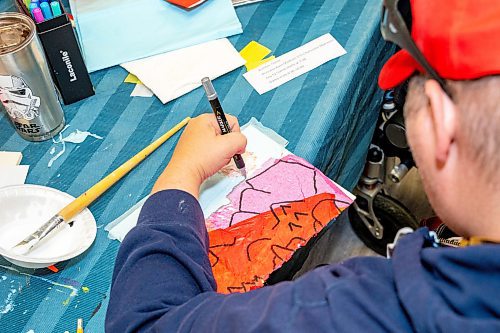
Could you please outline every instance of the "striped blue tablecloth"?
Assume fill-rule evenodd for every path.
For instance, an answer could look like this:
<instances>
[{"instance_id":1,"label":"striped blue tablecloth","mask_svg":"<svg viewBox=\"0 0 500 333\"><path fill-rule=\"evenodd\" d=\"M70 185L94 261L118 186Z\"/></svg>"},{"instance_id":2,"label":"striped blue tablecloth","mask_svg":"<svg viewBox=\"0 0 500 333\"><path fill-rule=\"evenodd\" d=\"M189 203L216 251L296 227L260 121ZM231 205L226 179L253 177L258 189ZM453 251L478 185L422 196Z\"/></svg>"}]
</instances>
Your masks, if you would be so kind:
<instances>
[{"instance_id":1,"label":"striped blue tablecloth","mask_svg":"<svg viewBox=\"0 0 500 333\"><path fill-rule=\"evenodd\" d=\"M361 171L376 119L381 93L376 86L377 73L391 50L382 40L378 28L381 0L269 0L238 8L237 13L244 27L244 33L229 39L238 50L254 39L281 55L329 31L349 53L260 96L243 78L244 69L237 70L214 81L225 110L239 117L241 124L254 117L290 141L288 148L296 154L308 160L346 188L353 188ZM64 108L69 129L87 130L105 138L101 140L90 139L79 145L67 145L65 154L48 169L52 142L32 143L23 140L16 134L4 113L0 112L0 150L22 151L23 163L31 165L27 183L49 186L77 196L186 116L195 116L210 109L201 88L165 105L155 98L130 98L133 85L122 83L127 74L122 68L116 67L91 74L96 91L95 96ZM154 181L166 165L178 136L162 147L90 207L99 227L97 237L90 250L70 261L58 264L59 274L45 269L36 270L20 269L0 258L0 332L55 332L74 331L77 317L84 318L87 332L102 332L114 261L119 243L108 239L103 227L119 216L149 192ZM0 11L13 10L12 0L1 0Z\"/></svg>"}]
</instances>

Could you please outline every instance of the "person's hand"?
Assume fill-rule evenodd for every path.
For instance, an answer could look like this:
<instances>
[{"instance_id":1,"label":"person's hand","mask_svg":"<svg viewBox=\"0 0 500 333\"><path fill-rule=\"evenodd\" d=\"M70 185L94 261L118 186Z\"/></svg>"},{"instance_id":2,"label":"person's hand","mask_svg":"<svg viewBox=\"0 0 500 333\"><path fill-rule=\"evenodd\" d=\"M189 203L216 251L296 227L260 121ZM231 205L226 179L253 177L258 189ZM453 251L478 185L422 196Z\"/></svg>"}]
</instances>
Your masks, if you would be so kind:
<instances>
[{"instance_id":1,"label":"person's hand","mask_svg":"<svg viewBox=\"0 0 500 333\"><path fill-rule=\"evenodd\" d=\"M222 136L214 114L203 114L190 120L179 140L172 157L166 168L153 187L152 193L167 189L179 189L187 192L198 198L201 183L229 163L234 155L244 153L246 145L246 137L241 132L236 117L229 115L225 115L231 128L232 132Z\"/></svg>"}]
</instances>

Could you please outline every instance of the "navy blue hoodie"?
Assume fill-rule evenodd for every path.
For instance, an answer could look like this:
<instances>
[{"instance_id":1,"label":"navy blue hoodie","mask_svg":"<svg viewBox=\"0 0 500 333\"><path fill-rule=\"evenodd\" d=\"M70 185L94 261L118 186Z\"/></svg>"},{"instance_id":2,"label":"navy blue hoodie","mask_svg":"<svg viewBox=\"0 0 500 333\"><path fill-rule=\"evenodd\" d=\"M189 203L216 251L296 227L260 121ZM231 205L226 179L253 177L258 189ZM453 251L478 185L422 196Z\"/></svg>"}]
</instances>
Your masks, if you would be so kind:
<instances>
[{"instance_id":1,"label":"navy blue hoodie","mask_svg":"<svg viewBox=\"0 0 500 333\"><path fill-rule=\"evenodd\" d=\"M397 244L392 259L377 257L362 257L348 260L340 264L320 267L294 281L281 283L241 294L218 295L208 256L208 239L202 211L196 199L187 193L176 190L166 190L153 195L144 205L137 225L124 240L117 257L106 321L106 332L344 332L500 332L500 245L489 244L456 249L431 247L427 229L421 229L402 238Z\"/></svg>"}]
</instances>

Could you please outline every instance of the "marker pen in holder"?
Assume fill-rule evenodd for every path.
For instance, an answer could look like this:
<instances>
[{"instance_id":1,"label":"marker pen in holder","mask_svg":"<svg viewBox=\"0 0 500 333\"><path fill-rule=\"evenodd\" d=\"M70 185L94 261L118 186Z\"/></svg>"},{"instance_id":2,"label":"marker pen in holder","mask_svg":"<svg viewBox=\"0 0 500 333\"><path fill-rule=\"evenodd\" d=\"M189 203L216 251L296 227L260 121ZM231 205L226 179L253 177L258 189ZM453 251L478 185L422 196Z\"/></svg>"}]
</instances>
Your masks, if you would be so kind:
<instances>
[{"instance_id":1,"label":"marker pen in holder","mask_svg":"<svg viewBox=\"0 0 500 333\"><path fill-rule=\"evenodd\" d=\"M41 9L39 8L35 8L33 11L33 18L34 18L36 23L39 23L44 22L45 18L44 17Z\"/></svg>"},{"instance_id":2,"label":"marker pen in holder","mask_svg":"<svg viewBox=\"0 0 500 333\"><path fill-rule=\"evenodd\" d=\"M37 8L39 8L37 3L35 2L31 2L29 6L29 9L32 16L33 18L33 10Z\"/></svg>"},{"instance_id":3,"label":"marker pen in holder","mask_svg":"<svg viewBox=\"0 0 500 333\"><path fill-rule=\"evenodd\" d=\"M52 1L50 4L50 5L52 12L53 16L56 17L62 15L62 11L60 5L58 1Z\"/></svg>"},{"instance_id":4,"label":"marker pen in holder","mask_svg":"<svg viewBox=\"0 0 500 333\"><path fill-rule=\"evenodd\" d=\"M48 2L41 2L40 5L40 7L42 11L43 15L46 21L53 18L53 15L50 6Z\"/></svg>"}]
</instances>

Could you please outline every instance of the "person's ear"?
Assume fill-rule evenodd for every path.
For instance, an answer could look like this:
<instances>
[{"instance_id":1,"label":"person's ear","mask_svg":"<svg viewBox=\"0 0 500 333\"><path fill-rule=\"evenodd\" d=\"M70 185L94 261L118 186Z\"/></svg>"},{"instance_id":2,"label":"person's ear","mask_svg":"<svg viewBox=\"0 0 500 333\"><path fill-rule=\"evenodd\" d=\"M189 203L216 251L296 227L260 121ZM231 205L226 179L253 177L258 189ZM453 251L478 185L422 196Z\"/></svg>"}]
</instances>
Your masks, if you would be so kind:
<instances>
[{"instance_id":1,"label":"person's ear","mask_svg":"<svg viewBox=\"0 0 500 333\"><path fill-rule=\"evenodd\" d=\"M432 117L433 128L435 141L435 155L436 161L441 167L445 164L448 158L451 146L455 139L457 127L457 121L456 108L450 97L446 94L436 80L427 80L425 84L425 91L430 103L430 114Z\"/></svg>"}]
</instances>

